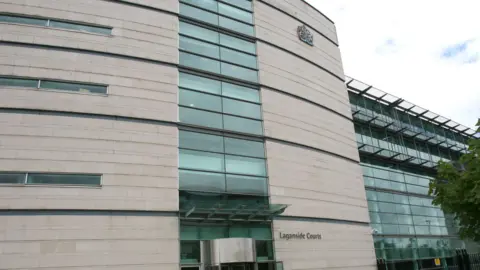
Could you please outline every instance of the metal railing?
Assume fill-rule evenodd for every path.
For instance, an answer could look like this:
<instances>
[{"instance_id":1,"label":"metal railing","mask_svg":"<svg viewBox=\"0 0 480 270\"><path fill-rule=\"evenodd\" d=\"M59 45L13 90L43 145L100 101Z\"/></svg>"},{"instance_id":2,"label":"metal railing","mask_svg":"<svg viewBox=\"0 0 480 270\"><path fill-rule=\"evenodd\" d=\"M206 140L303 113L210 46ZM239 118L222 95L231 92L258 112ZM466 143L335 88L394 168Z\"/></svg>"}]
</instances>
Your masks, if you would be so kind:
<instances>
[{"instance_id":1,"label":"metal railing","mask_svg":"<svg viewBox=\"0 0 480 270\"><path fill-rule=\"evenodd\" d=\"M377 269L380 270L480 270L480 253L474 254L470 254L464 249L459 249L454 256L450 257L439 258L423 259L414 260L396 261L387 261L383 259L377 259Z\"/></svg>"}]
</instances>

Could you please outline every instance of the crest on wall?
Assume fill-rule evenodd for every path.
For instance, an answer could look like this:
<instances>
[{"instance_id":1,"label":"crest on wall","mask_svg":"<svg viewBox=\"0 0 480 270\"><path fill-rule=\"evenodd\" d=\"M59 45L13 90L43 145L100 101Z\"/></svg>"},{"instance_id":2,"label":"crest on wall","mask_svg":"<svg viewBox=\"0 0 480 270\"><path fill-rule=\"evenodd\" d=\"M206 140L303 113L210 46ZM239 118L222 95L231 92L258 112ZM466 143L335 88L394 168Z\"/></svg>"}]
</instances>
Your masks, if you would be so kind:
<instances>
[{"instance_id":1,"label":"crest on wall","mask_svg":"<svg viewBox=\"0 0 480 270\"><path fill-rule=\"evenodd\" d=\"M313 46L313 36L310 31L309 31L305 25L303 25L297 27L297 33L300 40L310 45L311 46Z\"/></svg>"}]
</instances>

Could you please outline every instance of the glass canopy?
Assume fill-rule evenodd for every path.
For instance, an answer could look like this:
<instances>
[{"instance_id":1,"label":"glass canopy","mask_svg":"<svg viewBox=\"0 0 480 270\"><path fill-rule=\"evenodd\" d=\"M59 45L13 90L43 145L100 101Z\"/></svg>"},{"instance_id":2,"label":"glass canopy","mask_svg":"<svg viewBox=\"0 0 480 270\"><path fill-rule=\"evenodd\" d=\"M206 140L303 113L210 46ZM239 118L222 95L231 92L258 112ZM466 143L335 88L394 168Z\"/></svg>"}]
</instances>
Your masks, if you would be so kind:
<instances>
[{"instance_id":1,"label":"glass canopy","mask_svg":"<svg viewBox=\"0 0 480 270\"><path fill-rule=\"evenodd\" d=\"M480 134L478 134L473 130L465 126L416 105L378 89L350 77L346 76L346 84L349 91L369 98L378 101L380 101L398 109L409 113L415 116L423 119L445 128L464 135L468 137L475 137L480 138Z\"/></svg>"},{"instance_id":2,"label":"glass canopy","mask_svg":"<svg viewBox=\"0 0 480 270\"><path fill-rule=\"evenodd\" d=\"M240 220L245 221L267 221L284 212L288 205L282 204L269 204L268 197L232 195L197 192L192 192L182 191L180 195L180 218L183 219L210 221Z\"/></svg>"}]
</instances>

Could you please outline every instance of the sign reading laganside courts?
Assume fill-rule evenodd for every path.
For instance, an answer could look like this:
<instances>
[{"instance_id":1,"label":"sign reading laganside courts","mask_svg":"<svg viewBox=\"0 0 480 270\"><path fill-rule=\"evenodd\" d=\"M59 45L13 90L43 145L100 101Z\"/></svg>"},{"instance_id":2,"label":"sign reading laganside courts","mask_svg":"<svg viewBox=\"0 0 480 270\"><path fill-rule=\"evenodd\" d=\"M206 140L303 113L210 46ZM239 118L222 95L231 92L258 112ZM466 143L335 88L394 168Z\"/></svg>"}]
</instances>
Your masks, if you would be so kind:
<instances>
[{"instance_id":1,"label":"sign reading laganside courts","mask_svg":"<svg viewBox=\"0 0 480 270\"><path fill-rule=\"evenodd\" d=\"M291 240L295 239L298 240L320 240L322 239L322 235L320 234L315 234L307 232L307 233L302 232L294 233L284 233L280 232L279 235L280 239Z\"/></svg>"}]
</instances>

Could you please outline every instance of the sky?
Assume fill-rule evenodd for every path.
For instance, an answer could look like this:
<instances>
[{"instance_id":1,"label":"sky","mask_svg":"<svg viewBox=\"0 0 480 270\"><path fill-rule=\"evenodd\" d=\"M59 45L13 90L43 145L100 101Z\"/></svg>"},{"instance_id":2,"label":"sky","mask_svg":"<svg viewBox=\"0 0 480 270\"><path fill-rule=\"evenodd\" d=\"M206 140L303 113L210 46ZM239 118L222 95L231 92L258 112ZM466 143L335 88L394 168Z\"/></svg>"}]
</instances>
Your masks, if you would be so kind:
<instances>
[{"instance_id":1,"label":"sky","mask_svg":"<svg viewBox=\"0 0 480 270\"><path fill-rule=\"evenodd\" d=\"M480 115L480 27L480 0L316 0L306 0L335 22L346 76L352 77L466 126L474 128Z\"/></svg>"}]
</instances>

